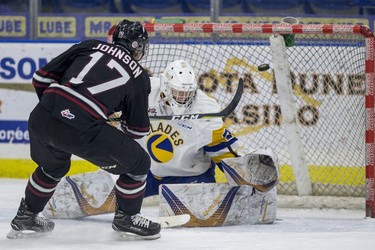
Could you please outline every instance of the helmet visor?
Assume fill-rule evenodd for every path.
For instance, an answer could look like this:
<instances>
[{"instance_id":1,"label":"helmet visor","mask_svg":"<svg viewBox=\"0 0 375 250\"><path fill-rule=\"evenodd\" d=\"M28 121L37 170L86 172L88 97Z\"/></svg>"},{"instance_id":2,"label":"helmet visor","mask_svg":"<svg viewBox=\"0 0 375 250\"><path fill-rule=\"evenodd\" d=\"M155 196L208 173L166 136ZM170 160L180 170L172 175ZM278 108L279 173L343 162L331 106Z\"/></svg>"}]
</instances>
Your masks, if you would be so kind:
<instances>
[{"instance_id":1,"label":"helmet visor","mask_svg":"<svg viewBox=\"0 0 375 250\"><path fill-rule=\"evenodd\" d=\"M135 60L139 61L143 58L147 57L149 46L148 40L146 41L147 40L140 42L137 47L134 51L133 56Z\"/></svg>"}]
</instances>

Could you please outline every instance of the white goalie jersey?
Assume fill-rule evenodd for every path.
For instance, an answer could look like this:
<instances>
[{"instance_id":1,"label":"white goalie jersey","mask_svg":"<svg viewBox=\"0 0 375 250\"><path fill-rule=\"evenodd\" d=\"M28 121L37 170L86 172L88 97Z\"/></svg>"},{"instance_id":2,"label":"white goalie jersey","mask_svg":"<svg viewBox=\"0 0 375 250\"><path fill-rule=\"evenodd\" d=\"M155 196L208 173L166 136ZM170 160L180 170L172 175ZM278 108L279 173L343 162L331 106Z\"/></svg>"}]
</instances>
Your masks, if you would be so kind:
<instances>
[{"instance_id":1,"label":"white goalie jersey","mask_svg":"<svg viewBox=\"0 0 375 250\"><path fill-rule=\"evenodd\" d=\"M235 151L238 149L237 140L229 131L225 129L221 118L212 118L214 119L186 120L173 120L169 121L161 120L151 120L151 127L149 135L139 140L138 141L151 157L152 161L151 172L156 176L162 177L171 176L192 176L199 175L207 171L211 164L211 160L216 163L220 163L221 159L234 156L228 149L229 145ZM172 115L171 111L168 106L160 99L160 79L151 77L151 92L149 96L149 116L166 115ZM189 113L205 113L218 112L222 109L219 104L200 90L198 90L196 96Z\"/></svg>"}]
</instances>

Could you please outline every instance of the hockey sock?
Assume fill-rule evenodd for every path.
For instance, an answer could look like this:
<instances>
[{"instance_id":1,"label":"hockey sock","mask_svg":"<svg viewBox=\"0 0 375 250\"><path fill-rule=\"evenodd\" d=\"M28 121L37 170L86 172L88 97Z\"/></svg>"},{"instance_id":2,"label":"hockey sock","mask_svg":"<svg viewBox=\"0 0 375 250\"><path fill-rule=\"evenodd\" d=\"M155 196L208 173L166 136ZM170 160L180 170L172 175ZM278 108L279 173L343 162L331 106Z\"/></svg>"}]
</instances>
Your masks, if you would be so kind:
<instances>
[{"instance_id":1,"label":"hockey sock","mask_svg":"<svg viewBox=\"0 0 375 250\"><path fill-rule=\"evenodd\" d=\"M39 165L34 172L30 177L25 191L25 200L29 210L34 213L38 213L42 211L49 200L52 196L59 181L57 179L53 179L49 176L45 174Z\"/></svg>"},{"instance_id":2,"label":"hockey sock","mask_svg":"<svg viewBox=\"0 0 375 250\"><path fill-rule=\"evenodd\" d=\"M141 208L142 203L145 190L146 182L144 181L137 181L128 176L124 174L125 175L120 175L116 183L115 187L117 203L119 209L128 215L133 215L139 213Z\"/></svg>"}]
</instances>

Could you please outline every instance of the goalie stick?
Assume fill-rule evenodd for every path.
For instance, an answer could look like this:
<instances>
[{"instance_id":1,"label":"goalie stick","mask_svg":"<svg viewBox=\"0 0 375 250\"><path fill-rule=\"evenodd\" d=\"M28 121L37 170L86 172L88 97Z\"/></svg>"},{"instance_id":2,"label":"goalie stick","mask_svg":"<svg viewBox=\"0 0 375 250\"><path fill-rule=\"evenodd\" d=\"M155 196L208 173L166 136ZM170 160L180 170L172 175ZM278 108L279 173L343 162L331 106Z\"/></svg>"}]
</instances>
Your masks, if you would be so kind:
<instances>
[{"instance_id":1,"label":"goalie stick","mask_svg":"<svg viewBox=\"0 0 375 250\"><path fill-rule=\"evenodd\" d=\"M215 117L227 117L234 111L238 104L241 98L243 91L244 86L243 85L243 80L241 77L239 80L237 89L235 94L232 100L228 105L228 106L219 112L215 113L210 113L192 114L174 115L152 116L148 117L151 119L158 120L188 120L205 119L209 119ZM117 118L113 118L109 119L109 122L117 122L121 121L121 117L115 117Z\"/></svg>"},{"instance_id":2,"label":"goalie stick","mask_svg":"<svg viewBox=\"0 0 375 250\"><path fill-rule=\"evenodd\" d=\"M174 215L162 217L158 217L155 221L159 223L161 226L161 228L169 228L178 227L183 225L190 221L190 215L188 214L182 214L180 215Z\"/></svg>"}]
</instances>

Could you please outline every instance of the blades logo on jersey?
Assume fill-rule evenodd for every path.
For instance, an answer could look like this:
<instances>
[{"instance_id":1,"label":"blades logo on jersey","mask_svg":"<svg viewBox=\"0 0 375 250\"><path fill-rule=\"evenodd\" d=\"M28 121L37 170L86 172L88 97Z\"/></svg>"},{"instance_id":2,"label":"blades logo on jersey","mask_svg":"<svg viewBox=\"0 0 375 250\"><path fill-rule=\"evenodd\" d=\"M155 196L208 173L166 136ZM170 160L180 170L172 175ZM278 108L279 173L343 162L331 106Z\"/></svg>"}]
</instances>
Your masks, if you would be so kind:
<instances>
[{"instance_id":1,"label":"blades logo on jersey","mask_svg":"<svg viewBox=\"0 0 375 250\"><path fill-rule=\"evenodd\" d=\"M160 163L164 163L168 162L173 159L175 152L174 146L182 145L184 141L183 140L180 135L181 133L170 125L169 124L165 125L162 121L158 123L150 123L150 133L147 138L147 142L146 144L148 153L154 161Z\"/></svg>"},{"instance_id":2,"label":"blades logo on jersey","mask_svg":"<svg viewBox=\"0 0 375 250\"><path fill-rule=\"evenodd\" d=\"M148 139L147 144L147 149L149 154L154 161L161 163L165 163L169 161L173 158L174 152L173 146L171 141L170 139L167 135L163 134L151 134Z\"/></svg>"}]
</instances>

